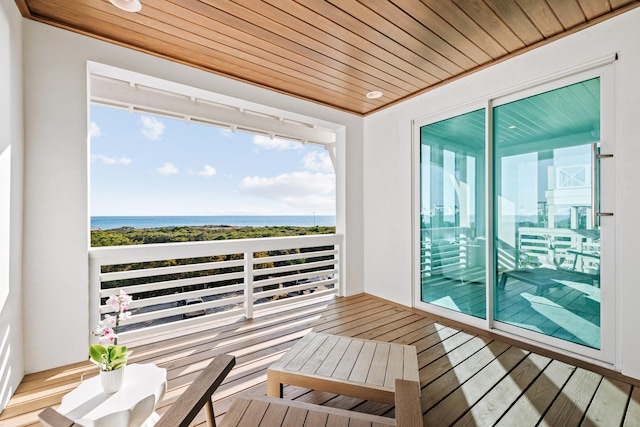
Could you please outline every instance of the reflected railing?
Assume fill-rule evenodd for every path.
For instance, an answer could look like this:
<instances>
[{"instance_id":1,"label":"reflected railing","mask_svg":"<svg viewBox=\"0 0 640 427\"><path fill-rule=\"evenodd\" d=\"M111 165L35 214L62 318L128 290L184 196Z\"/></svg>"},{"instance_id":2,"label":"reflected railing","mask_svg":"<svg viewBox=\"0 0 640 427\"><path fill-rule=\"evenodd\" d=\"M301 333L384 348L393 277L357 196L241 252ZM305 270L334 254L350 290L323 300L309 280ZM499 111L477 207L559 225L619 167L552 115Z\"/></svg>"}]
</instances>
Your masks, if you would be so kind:
<instances>
[{"instance_id":1,"label":"reflected railing","mask_svg":"<svg viewBox=\"0 0 640 427\"><path fill-rule=\"evenodd\" d=\"M294 303L303 299L315 298L340 293L340 267L342 235L320 235L176 243L127 246L97 247L89 249L90 276L89 280L91 304L90 308L91 324L96 325L102 317L113 310L105 304L107 298L123 290L134 298L129 308L132 316L122 322L119 330L121 338L134 338L184 327L189 327L215 319L234 316L253 317L254 310L266 309L277 305Z\"/></svg>"},{"instance_id":2,"label":"reflected railing","mask_svg":"<svg viewBox=\"0 0 640 427\"><path fill-rule=\"evenodd\" d=\"M518 251L517 256L518 268L539 267L562 268L589 274L599 274L600 268L600 231L593 229L579 229L520 227L518 231Z\"/></svg>"},{"instance_id":3,"label":"reflected railing","mask_svg":"<svg viewBox=\"0 0 640 427\"><path fill-rule=\"evenodd\" d=\"M600 234L598 230L580 230L557 228L527 227L518 227L515 247L500 240L496 249L498 270L503 271L544 266L554 268L563 268L590 274L599 274L600 264ZM445 227L441 228L424 228L421 232L421 270L423 277L440 275L452 268L463 269L484 264L486 245L484 237L471 238L471 230L467 227Z\"/></svg>"}]
</instances>

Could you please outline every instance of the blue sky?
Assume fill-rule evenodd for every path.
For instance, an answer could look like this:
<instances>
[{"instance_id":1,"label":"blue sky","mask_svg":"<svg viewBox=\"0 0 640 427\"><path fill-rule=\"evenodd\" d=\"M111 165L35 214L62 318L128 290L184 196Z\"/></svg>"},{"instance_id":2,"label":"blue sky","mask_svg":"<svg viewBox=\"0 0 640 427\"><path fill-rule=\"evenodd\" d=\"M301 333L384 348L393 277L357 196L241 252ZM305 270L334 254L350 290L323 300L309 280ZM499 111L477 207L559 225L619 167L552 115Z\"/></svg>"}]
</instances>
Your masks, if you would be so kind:
<instances>
[{"instance_id":1,"label":"blue sky","mask_svg":"<svg viewBox=\"0 0 640 427\"><path fill-rule=\"evenodd\" d=\"M161 215L335 215L335 176L328 152L322 147L241 132L233 132L212 126L121 110L92 104L90 124L91 146L91 194L91 216Z\"/></svg>"}]
</instances>

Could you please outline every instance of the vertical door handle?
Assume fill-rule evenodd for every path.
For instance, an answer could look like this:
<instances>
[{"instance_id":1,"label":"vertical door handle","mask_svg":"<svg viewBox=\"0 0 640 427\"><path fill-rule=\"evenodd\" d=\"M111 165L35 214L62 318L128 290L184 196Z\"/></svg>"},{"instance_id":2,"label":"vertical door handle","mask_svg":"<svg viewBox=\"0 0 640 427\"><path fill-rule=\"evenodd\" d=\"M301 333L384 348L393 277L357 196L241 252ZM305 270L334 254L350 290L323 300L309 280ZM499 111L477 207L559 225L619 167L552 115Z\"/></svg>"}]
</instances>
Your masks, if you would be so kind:
<instances>
[{"instance_id":1,"label":"vertical door handle","mask_svg":"<svg viewBox=\"0 0 640 427\"><path fill-rule=\"evenodd\" d=\"M598 143L592 143L592 172L591 187L592 221L592 229L598 226L598 218L604 216L613 216L614 214L610 212L599 212L598 194L599 186L598 172L599 170L598 165L601 158L613 158L613 154L599 154Z\"/></svg>"}]
</instances>

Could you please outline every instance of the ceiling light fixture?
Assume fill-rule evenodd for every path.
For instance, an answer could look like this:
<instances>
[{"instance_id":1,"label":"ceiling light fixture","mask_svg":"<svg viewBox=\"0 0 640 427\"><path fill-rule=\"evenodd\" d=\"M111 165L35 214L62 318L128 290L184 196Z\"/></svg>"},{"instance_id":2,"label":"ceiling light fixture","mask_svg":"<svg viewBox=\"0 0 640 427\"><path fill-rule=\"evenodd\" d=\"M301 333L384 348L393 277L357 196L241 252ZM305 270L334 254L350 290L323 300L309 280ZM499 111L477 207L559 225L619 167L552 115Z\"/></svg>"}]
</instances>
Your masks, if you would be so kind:
<instances>
[{"instance_id":1,"label":"ceiling light fixture","mask_svg":"<svg viewBox=\"0 0 640 427\"><path fill-rule=\"evenodd\" d=\"M380 91L371 91L366 94L366 97L369 99L377 99L383 96L383 93Z\"/></svg>"},{"instance_id":2,"label":"ceiling light fixture","mask_svg":"<svg viewBox=\"0 0 640 427\"><path fill-rule=\"evenodd\" d=\"M142 9L142 5L139 0L110 0L111 3L120 9L129 12L138 12Z\"/></svg>"}]
</instances>

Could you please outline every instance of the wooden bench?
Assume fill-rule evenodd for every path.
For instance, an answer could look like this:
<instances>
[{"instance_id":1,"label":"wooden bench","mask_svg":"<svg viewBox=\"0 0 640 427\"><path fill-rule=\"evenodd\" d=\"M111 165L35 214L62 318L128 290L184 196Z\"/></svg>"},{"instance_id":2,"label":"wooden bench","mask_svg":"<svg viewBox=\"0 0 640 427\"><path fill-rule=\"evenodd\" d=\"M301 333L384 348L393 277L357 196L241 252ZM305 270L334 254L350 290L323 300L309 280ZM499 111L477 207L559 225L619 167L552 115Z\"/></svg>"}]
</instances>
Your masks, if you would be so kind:
<instances>
[{"instance_id":1,"label":"wooden bench","mask_svg":"<svg viewBox=\"0 0 640 427\"><path fill-rule=\"evenodd\" d=\"M412 346L311 332L301 339L267 370L267 394L272 397L282 397L282 384L289 384L316 390L323 391L391 404L395 402L395 379L401 379L419 382L419 373L416 348Z\"/></svg>"},{"instance_id":2,"label":"wooden bench","mask_svg":"<svg viewBox=\"0 0 640 427\"><path fill-rule=\"evenodd\" d=\"M265 426L274 427L287 425L292 426L312 425L320 427L349 426L369 427L380 426L423 427L423 415L421 407L420 388L419 382L399 379L395 379L395 419L358 412L271 397L267 396L240 396L235 398L231 406L220 423L220 427L235 427L240 425L244 427Z\"/></svg>"},{"instance_id":3,"label":"wooden bench","mask_svg":"<svg viewBox=\"0 0 640 427\"><path fill-rule=\"evenodd\" d=\"M235 357L230 355L220 355L214 357L210 363L200 374L187 389L170 407L155 425L157 427L187 427L204 406L207 419L208 427L216 427L211 397L235 364ZM51 408L47 408L39 414L40 422L47 427L80 427L78 424Z\"/></svg>"}]
</instances>

